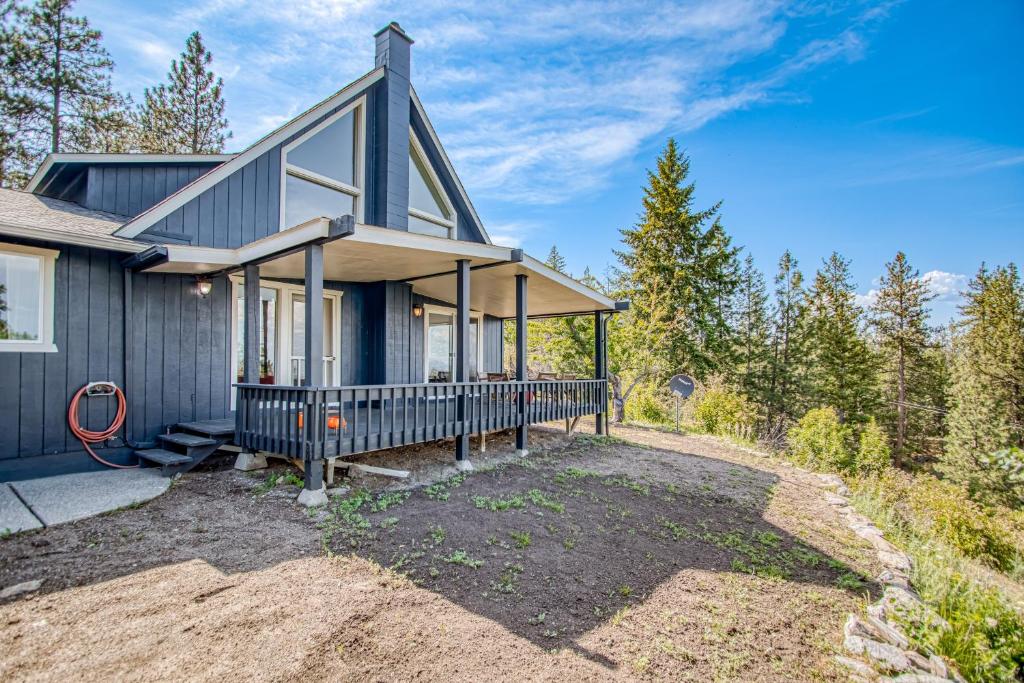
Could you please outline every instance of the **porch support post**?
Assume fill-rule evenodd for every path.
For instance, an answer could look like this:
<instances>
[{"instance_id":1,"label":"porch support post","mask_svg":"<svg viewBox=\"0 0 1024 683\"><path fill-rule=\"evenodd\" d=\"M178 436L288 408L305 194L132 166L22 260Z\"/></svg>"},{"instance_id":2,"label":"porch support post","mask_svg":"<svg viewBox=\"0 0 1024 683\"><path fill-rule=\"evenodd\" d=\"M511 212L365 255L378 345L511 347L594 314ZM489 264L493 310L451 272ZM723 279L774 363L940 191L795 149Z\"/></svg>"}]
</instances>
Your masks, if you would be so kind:
<instances>
[{"instance_id":1,"label":"porch support post","mask_svg":"<svg viewBox=\"0 0 1024 683\"><path fill-rule=\"evenodd\" d=\"M260 303L259 278L259 266L254 264L245 264L244 270L243 352L242 367L242 383L257 383L259 378L259 356L258 315ZM266 456L253 450L243 450L236 456L235 469L248 471L267 468ZM246 407L236 400L236 420L241 420L241 413Z\"/></svg>"},{"instance_id":2,"label":"porch support post","mask_svg":"<svg viewBox=\"0 0 1024 683\"><path fill-rule=\"evenodd\" d=\"M324 350L323 345L324 334L323 327L323 245L315 244L305 247L305 352L304 386L324 386L323 367Z\"/></svg>"},{"instance_id":3,"label":"porch support post","mask_svg":"<svg viewBox=\"0 0 1024 683\"><path fill-rule=\"evenodd\" d=\"M527 274L516 274L516 380L522 382L527 381ZM523 389L517 392L519 424L516 430L516 450L519 455L527 455L527 437L528 429L526 413L527 404L526 393Z\"/></svg>"},{"instance_id":4,"label":"porch support post","mask_svg":"<svg viewBox=\"0 0 1024 683\"><path fill-rule=\"evenodd\" d=\"M607 366L605 338L604 315L597 311L594 315L594 364L595 370L594 377L598 380L607 379ZM606 392L602 390L598 394L599 404L597 413L595 417L597 434L602 435L606 433L605 415L607 406L607 399Z\"/></svg>"},{"instance_id":5,"label":"porch support post","mask_svg":"<svg viewBox=\"0 0 1024 683\"><path fill-rule=\"evenodd\" d=\"M259 272L259 265L246 264L244 268L244 316L243 339L243 383L257 383L259 378L259 354L258 317L260 301Z\"/></svg>"},{"instance_id":6,"label":"porch support post","mask_svg":"<svg viewBox=\"0 0 1024 683\"><path fill-rule=\"evenodd\" d=\"M305 366L304 385L308 387L323 387L323 244L310 244L305 247ZM308 507L327 504L327 498L323 475L323 459L312 459L319 447L319 415L321 407L318 400L306 400L304 408L307 434L313 438L304 437L304 485L297 502Z\"/></svg>"},{"instance_id":7,"label":"porch support post","mask_svg":"<svg viewBox=\"0 0 1024 683\"><path fill-rule=\"evenodd\" d=\"M457 280L456 343L455 368L456 382L461 383L468 382L470 373L469 361L470 325L470 260L460 258L457 262L456 274ZM456 418L461 427L461 433L456 436L456 463L459 469L467 470L472 469L468 459L469 449L469 433L467 432L465 390L459 390L456 399Z\"/></svg>"}]
</instances>

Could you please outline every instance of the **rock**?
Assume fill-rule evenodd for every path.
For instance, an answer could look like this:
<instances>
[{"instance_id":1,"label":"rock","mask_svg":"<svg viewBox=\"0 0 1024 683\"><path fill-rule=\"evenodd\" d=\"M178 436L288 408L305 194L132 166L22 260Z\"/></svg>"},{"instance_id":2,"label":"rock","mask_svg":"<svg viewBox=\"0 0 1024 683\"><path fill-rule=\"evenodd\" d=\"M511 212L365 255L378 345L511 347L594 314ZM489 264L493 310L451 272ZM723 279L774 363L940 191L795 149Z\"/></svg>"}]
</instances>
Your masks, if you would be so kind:
<instances>
[{"instance_id":1,"label":"rock","mask_svg":"<svg viewBox=\"0 0 1024 683\"><path fill-rule=\"evenodd\" d=\"M841 477L834 474L819 474L818 477L824 488L836 489L842 487L846 487Z\"/></svg>"},{"instance_id":2,"label":"rock","mask_svg":"<svg viewBox=\"0 0 1024 683\"><path fill-rule=\"evenodd\" d=\"M20 595L37 591L42 586L42 580L31 580L4 588L0 593L0 600L7 599Z\"/></svg>"},{"instance_id":3,"label":"rock","mask_svg":"<svg viewBox=\"0 0 1024 683\"><path fill-rule=\"evenodd\" d=\"M931 674L931 663L928 658L914 651L909 650L904 652L915 668L924 673Z\"/></svg>"},{"instance_id":4,"label":"rock","mask_svg":"<svg viewBox=\"0 0 1024 683\"><path fill-rule=\"evenodd\" d=\"M870 681L878 676L875 670L868 664L862 661L839 655L835 655L835 660L837 663L849 670L852 674L861 676Z\"/></svg>"},{"instance_id":5,"label":"rock","mask_svg":"<svg viewBox=\"0 0 1024 683\"><path fill-rule=\"evenodd\" d=\"M842 496L849 496L850 491L848 487L844 484L843 484L835 488L836 493Z\"/></svg>"},{"instance_id":6,"label":"rock","mask_svg":"<svg viewBox=\"0 0 1024 683\"><path fill-rule=\"evenodd\" d=\"M893 626L884 620L879 619L869 614L866 618L866 623L874 629L884 641L905 650L909 648L910 644L908 638ZM930 667L924 667L925 669L930 670Z\"/></svg>"},{"instance_id":7,"label":"rock","mask_svg":"<svg viewBox=\"0 0 1024 683\"><path fill-rule=\"evenodd\" d=\"M931 672L935 675L947 679L950 677L948 665L945 662L940 656L933 654L929 656L929 659Z\"/></svg>"},{"instance_id":8,"label":"rock","mask_svg":"<svg viewBox=\"0 0 1024 683\"><path fill-rule=\"evenodd\" d=\"M329 497L343 496L349 494L350 488L346 486L337 486L335 487L329 488L325 491Z\"/></svg>"},{"instance_id":9,"label":"rock","mask_svg":"<svg viewBox=\"0 0 1024 683\"><path fill-rule=\"evenodd\" d=\"M874 662L877 667L885 671L897 673L911 671L913 667L912 663L901 649L889 644L875 641L868 638L856 635L849 635L844 638L844 646L848 652L858 655L862 655Z\"/></svg>"},{"instance_id":10,"label":"rock","mask_svg":"<svg viewBox=\"0 0 1024 683\"><path fill-rule=\"evenodd\" d=\"M894 679L898 683L947 683L948 679L938 677L928 673L906 673L898 676Z\"/></svg>"},{"instance_id":11,"label":"rock","mask_svg":"<svg viewBox=\"0 0 1024 683\"><path fill-rule=\"evenodd\" d=\"M894 552L883 550L879 550L877 553L879 559L887 568L898 570L902 572L909 573L911 569L911 562L909 557L904 553L898 551Z\"/></svg>"},{"instance_id":12,"label":"rock","mask_svg":"<svg viewBox=\"0 0 1024 683\"><path fill-rule=\"evenodd\" d=\"M885 569L873 580L885 586L895 586L906 591L910 591L910 582L906 574L890 569Z\"/></svg>"},{"instance_id":13,"label":"rock","mask_svg":"<svg viewBox=\"0 0 1024 683\"><path fill-rule=\"evenodd\" d=\"M847 505L848 502L846 498L831 492L826 492L824 496L828 504L838 507Z\"/></svg>"},{"instance_id":14,"label":"rock","mask_svg":"<svg viewBox=\"0 0 1024 683\"><path fill-rule=\"evenodd\" d=\"M886 621L892 621L892 616L897 616L900 621L945 631L951 628L948 622L926 605L911 591L892 585L887 585L884 590L883 596L879 603L868 608L868 613Z\"/></svg>"}]
</instances>

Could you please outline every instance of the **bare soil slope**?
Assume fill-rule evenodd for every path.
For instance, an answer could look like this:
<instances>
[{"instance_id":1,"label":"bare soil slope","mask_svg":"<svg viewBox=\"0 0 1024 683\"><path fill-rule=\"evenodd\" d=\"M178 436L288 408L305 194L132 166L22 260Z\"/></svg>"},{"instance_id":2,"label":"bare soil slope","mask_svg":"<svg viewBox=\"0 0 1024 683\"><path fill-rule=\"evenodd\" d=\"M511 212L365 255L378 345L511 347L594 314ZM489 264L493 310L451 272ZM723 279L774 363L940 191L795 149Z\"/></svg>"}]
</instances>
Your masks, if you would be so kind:
<instances>
[{"instance_id":1,"label":"bare soil slope","mask_svg":"<svg viewBox=\"0 0 1024 683\"><path fill-rule=\"evenodd\" d=\"M372 462L386 466L419 465L412 491L380 478L356 478L348 495L311 515L290 502L297 489L265 486L266 472L247 475L220 466L186 476L166 495L142 507L0 541L0 586L43 578L40 593L0 605L0 679L9 680L123 679L266 680L558 679L785 680L840 679L830 656L841 640L843 619L873 587L872 555L840 522L813 483L792 470L710 439L621 428L616 434L634 443L535 430L531 457L513 460L507 437L490 440L488 455L473 458L482 471L454 479L447 448L421 448L375 456Z\"/></svg>"}]
</instances>

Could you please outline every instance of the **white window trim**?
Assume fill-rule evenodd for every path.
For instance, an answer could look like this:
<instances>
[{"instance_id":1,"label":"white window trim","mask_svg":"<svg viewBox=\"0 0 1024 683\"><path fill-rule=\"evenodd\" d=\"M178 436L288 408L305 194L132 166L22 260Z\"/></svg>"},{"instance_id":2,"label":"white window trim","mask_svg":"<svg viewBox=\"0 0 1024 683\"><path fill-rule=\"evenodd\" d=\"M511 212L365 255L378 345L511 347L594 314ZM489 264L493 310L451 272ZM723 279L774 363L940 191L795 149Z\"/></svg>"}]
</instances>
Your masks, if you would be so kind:
<instances>
[{"instance_id":1,"label":"white window trim","mask_svg":"<svg viewBox=\"0 0 1024 683\"><path fill-rule=\"evenodd\" d=\"M278 384L291 385L293 380L291 373L292 350L291 345L292 313L292 301L295 296L305 296L305 286L260 279L260 288L277 290L277 305L278 309L275 345L277 351L273 360L276 373L283 373L275 377ZM230 279L232 284L231 299L231 361L229 369L229 384L236 384L240 369L237 354L238 347L241 342L238 333L238 310L237 301L244 286L244 277L232 275ZM341 386L341 304L343 291L324 288L324 297L332 299L335 325L333 347L330 355L334 357L333 377L327 379L328 386ZM235 391L231 392L231 408L235 406Z\"/></svg>"},{"instance_id":2,"label":"white window trim","mask_svg":"<svg viewBox=\"0 0 1024 683\"><path fill-rule=\"evenodd\" d=\"M36 257L40 262L40 272L42 280L40 288L39 313L39 322L40 338L34 341L18 340L0 340L0 352L32 353L30 352L54 353L59 350L54 342L54 305L55 283L55 263L60 251L6 243L0 243L0 254Z\"/></svg>"},{"instance_id":3,"label":"white window trim","mask_svg":"<svg viewBox=\"0 0 1024 683\"><path fill-rule=\"evenodd\" d=\"M364 95L327 118L293 141L282 147L280 161L280 183L279 232L295 226L286 225L286 190L287 176L290 175L327 188L347 194L353 197L354 214L356 221L361 223L365 221L365 203L363 194L365 170L366 99ZM294 165L287 163L287 153L330 125L355 110L354 133L354 184L350 185ZM329 220L337 216L327 216Z\"/></svg>"},{"instance_id":4,"label":"white window trim","mask_svg":"<svg viewBox=\"0 0 1024 683\"><path fill-rule=\"evenodd\" d=\"M455 327L456 323L454 319L457 314L457 309L452 307L430 304L425 304L423 316L423 357L424 383L429 383L429 316L431 312L453 317L453 334L456 334ZM484 344L484 316L482 312L470 309L470 320L477 319L477 376L483 375L484 360L483 356ZM451 381L455 382L454 375Z\"/></svg>"},{"instance_id":5,"label":"white window trim","mask_svg":"<svg viewBox=\"0 0 1024 683\"><path fill-rule=\"evenodd\" d=\"M412 207L408 207L409 214L413 216L448 229L450 239L454 239L457 235L457 213L440 180L414 130L410 126L410 153L417 157L427 174L429 182L435 186L445 208L452 219L446 219L442 216L438 216Z\"/></svg>"}]
</instances>

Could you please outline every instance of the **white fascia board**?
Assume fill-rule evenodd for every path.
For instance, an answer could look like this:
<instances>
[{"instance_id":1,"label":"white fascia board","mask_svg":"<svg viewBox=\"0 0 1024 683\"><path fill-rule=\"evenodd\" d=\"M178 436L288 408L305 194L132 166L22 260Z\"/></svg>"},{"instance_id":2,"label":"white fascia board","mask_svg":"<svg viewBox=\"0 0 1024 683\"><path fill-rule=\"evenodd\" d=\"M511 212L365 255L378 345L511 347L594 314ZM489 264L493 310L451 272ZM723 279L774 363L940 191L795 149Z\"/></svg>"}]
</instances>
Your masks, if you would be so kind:
<instances>
[{"instance_id":1,"label":"white fascia board","mask_svg":"<svg viewBox=\"0 0 1024 683\"><path fill-rule=\"evenodd\" d=\"M234 158L236 154L151 154L135 153L115 154L93 153L49 153L24 189L28 192L36 192L42 179L54 164L65 163L93 163L97 164L112 163L207 163L224 163Z\"/></svg>"},{"instance_id":2,"label":"white fascia board","mask_svg":"<svg viewBox=\"0 0 1024 683\"><path fill-rule=\"evenodd\" d=\"M137 253L154 246L150 243L140 242L136 243L119 238L61 231L32 226L23 226L0 222L0 234L30 239L48 241L66 244L89 247L128 253Z\"/></svg>"},{"instance_id":3,"label":"white fascia board","mask_svg":"<svg viewBox=\"0 0 1024 683\"><path fill-rule=\"evenodd\" d=\"M554 281L590 299L610 310L615 310L615 301L595 290L560 272L540 261L524 253L523 260L520 265L524 268L550 280Z\"/></svg>"},{"instance_id":4,"label":"white fascia board","mask_svg":"<svg viewBox=\"0 0 1024 683\"><path fill-rule=\"evenodd\" d=\"M455 185L460 197L468 208L472 217L479 228L487 244L493 244L477 212L464 187L436 133L414 88L410 85L411 100L422 118L431 141L436 149Z\"/></svg>"},{"instance_id":5,"label":"white fascia board","mask_svg":"<svg viewBox=\"0 0 1024 683\"><path fill-rule=\"evenodd\" d=\"M358 224L354 234L346 238L346 241L364 242L448 254L459 257L489 259L496 261L511 261L512 248L425 235L375 226Z\"/></svg>"},{"instance_id":6,"label":"white fascia board","mask_svg":"<svg viewBox=\"0 0 1024 683\"><path fill-rule=\"evenodd\" d=\"M205 174L130 221L114 234L120 237L133 238L158 221L244 166L322 116L338 102L349 99L384 77L386 67L382 66L368 73L255 143L229 161Z\"/></svg>"}]
</instances>

